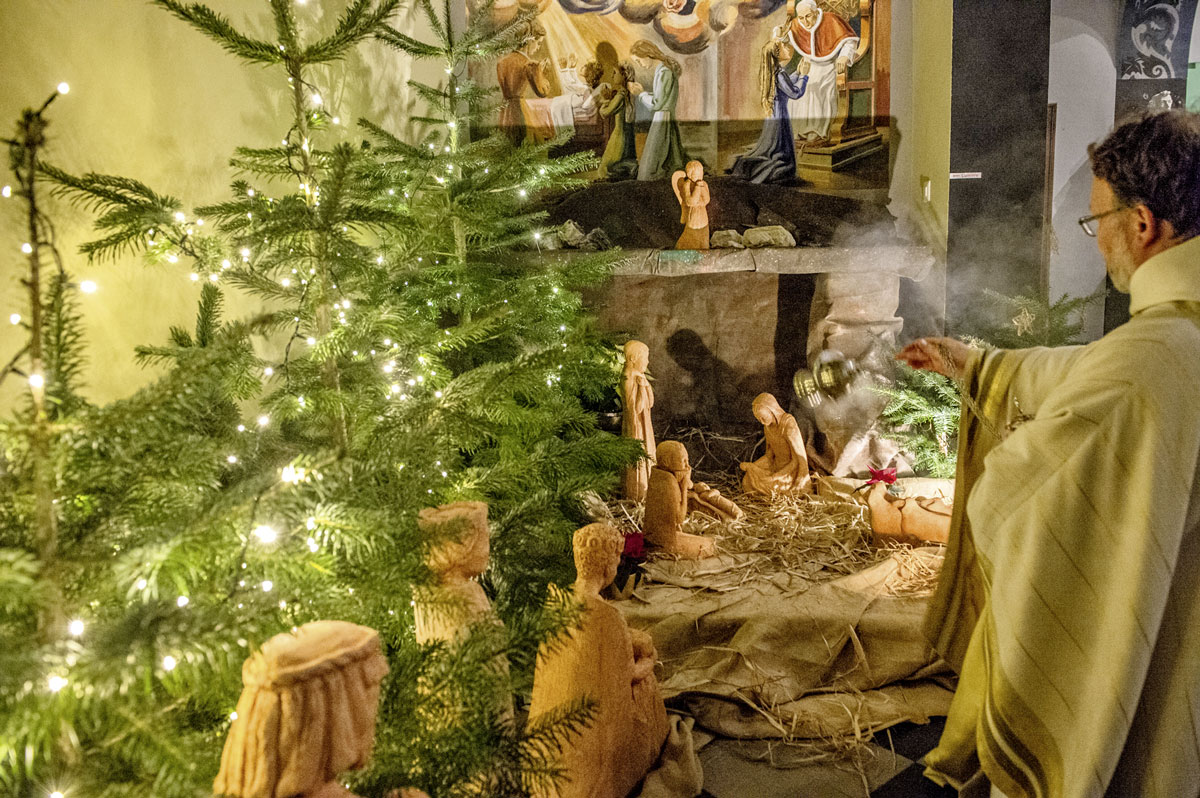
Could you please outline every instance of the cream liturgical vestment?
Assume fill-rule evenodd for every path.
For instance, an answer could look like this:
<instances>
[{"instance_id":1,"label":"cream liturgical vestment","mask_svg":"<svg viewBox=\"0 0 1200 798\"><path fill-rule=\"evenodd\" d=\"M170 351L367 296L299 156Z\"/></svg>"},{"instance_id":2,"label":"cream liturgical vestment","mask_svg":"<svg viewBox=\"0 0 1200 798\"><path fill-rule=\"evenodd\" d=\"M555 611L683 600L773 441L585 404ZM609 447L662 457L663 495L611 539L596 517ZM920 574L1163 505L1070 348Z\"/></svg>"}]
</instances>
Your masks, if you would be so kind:
<instances>
[{"instance_id":1,"label":"cream liturgical vestment","mask_svg":"<svg viewBox=\"0 0 1200 798\"><path fill-rule=\"evenodd\" d=\"M975 353L968 367L960 445L958 494L942 578L927 621L931 642L961 675L941 744L926 757L927 776L960 788L983 773L1010 798L1194 798L1200 795L1200 478L1200 241L1199 236L1143 262L1131 278L1131 320L1087 347Z\"/></svg>"}]
</instances>

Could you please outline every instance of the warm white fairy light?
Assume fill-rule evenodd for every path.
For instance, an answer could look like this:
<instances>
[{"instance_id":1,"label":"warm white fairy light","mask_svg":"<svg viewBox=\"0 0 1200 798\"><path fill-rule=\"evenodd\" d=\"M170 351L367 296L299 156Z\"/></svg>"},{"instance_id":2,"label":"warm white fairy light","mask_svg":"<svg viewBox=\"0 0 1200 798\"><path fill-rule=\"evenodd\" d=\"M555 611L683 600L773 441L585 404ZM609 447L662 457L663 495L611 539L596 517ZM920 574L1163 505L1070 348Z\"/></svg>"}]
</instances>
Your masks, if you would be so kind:
<instances>
[{"instance_id":1,"label":"warm white fairy light","mask_svg":"<svg viewBox=\"0 0 1200 798\"><path fill-rule=\"evenodd\" d=\"M68 625L68 631L71 636L75 637L79 637L83 635L85 629L85 625L83 621L79 619L73 619Z\"/></svg>"},{"instance_id":2,"label":"warm white fairy light","mask_svg":"<svg viewBox=\"0 0 1200 798\"><path fill-rule=\"evenodd\" d=\"M523 198L527 196L527 191L524 189L520 189L518 192L519 196Z\"/></svg>"},{"instance_id":3,"label":"warm white fairy light","mask_svg":"<svg viewBox=\"0 0 1200 798\"><path fill-rule=\"evenodd\" d=\"M281 481L286 483L295 485L305 480L307 473L306 469L289 465L281 469Z\"/></svg>"},{"instance_id":4,"label":"warm white fairy light","mask_svg":"<svg viewBox=\"0 0 1200 798\"><path fill-rule=\"evenodd\" d=\"M190 275L190 280L194 282L198 281L199 279L199 274L193 271Z\"/></svg>"},{"instance_id":5,"label":"warm white fairy light","mask_svg":"<svg viewBox=\"0 0 1200 798\"><path fill-rule=\"evenodd\" d=\"M270 420L267 415L261 415L257 418L257 422L260 427L265 427L269 424Z\"/></svg>"},{"instance_id":6,"label":"warm white fairy light","mask_svg":"<svg viewBox=\"0 0 1200 798\"><path fill-rule=\"evenodd\" d=\"M264 580L261 584L261 588L263 592L270 592L274 586L272 580Z\"/></svg>"},{"instance_id":7,"label":"warm white fairy light","mask_svg":"<svg viewBox=\"0 0 1200 798\"><path fill-rule=\"evenodd\" d=\"M98 286L96 282L91 280L84 280L79 285L80 289L83 293L90 294L94 293L98 290Z\"/></svg>"},{"instance_id":8,"label":"warm white fairy light","mask_svg":"<svg viewBox=\"0 0 1200 798\"><path fill-rule=\"evenodd\" d=\"M218 274L214 272L209 274L208 278L210 282L214 283L218 282Z\"/></svg>"},{"instance_id":9,"label":"warm white fairy light","mask_svg":"<svg viewBox=\"0 0 1200 798\"><path fill-rule=\"evenodd\" d=\"M136 583L136 589L141 590L145 590L148 584L147 579L141 578Z\"/></svg>"},{"instance_id":10,"label":"warm white fairy light","mask_svg":"<svg viewBox=\"0 0 1200 798\"><path fill-rule=\"evenodd\" d=\"M10 185L4 185L3 188L0 188L0 194L5 198L10 198L12 194L12 189Z\"/></svg>"},{"instance_id":11,"label":"warm white fairy light","mask_svg":"<svg viewBox=\"0 0 1200 798\"><path fill-rule=\"evenodd\" d=\"M309 517L306 521L306 528L311 531L316 529L317 524L315 518Z\"/></svg>"},{"instance_id":12,"label":"warm white fairy light","mask_svg":"<svg viewBox=\"0 0 1200 798\"><path fill-rule=\"evenodd\" d=\"M174 670L178 663L175 657L167 655L162 658L162 666L164 670L169 672Z\"/></svg>"},{"instance_id":13,"label":"warm white fairy light","mask_svg":"<svg viewBox=\"0 0 1200 798\"><path fill-rule=\"evenodd\" d=\"M278 532L273 528L266 525L260 525L255 528L252 533L261 543L268 544L276 542L278 538Z\"/></svg>"},{"instance_id":14,"label":"warm white fairy light","mask_svg":"<svg viewBox=\"0 0 1200 798\"><path fill-rule=\"evenodd\" d=\"M28 382L31 388L35 390L40 390L44 388L45 380L43 375L39 373L34 373L29 375Z\"/></svg>"},{"instance_id":15,"label":"warm white fairy light","mask_svg":"<svg viewBox=\"0 0 1200 798\"><path fill-rule=\"evenodd\" d=\"M314 553L318 551L319 547L317 542L314 538L310 537L306 540L309 551Z\"/></svg>"},{"instance_id":16,"label":"warm white fairy light","mask_svg":"<svg viewBox=\"0 0 1200 798\"><path fill-rule=\"evenodd\" d=\"M47 686L51 693L58 693L68 684L68 680L63 676L56 674L51 674L47 680Z\"/></svg>"},{"instance_id":17,"label":"warm white fairy light","mask_svg":"<svg viewBox=\"0 0 1200 798\"><path fill-rule=\"evenodd\" d=\"M229 717L230 721L236 721L238 718L238 712L234 711L230 713Z\"/></svg>"},{"instance_id":18,"label":"warm white fairy light","mask_svg":"<svg viewBox=\"0 0 1200 798\"><path fill-rule=\"evenodd\" d=\"M172 253L167 256L167 261L172 264L176 264L179 260L178 256ZM195 279L197 278L192 278Z\"/></svg>"},{"instance_id":19,"label":"warm white fairy light","mask_svg":"<svg viewBox=\"0 0 1200 798\"><path fill-rule=\"evenodd\" d=\"M320 95L315 92L311 97L313 104L317 106L321 106L323 101Z\"/></svg>"},{"instance_id":20,"label":"warm white fairy light","mask_svg":"<svg viewBox=\"0 0 1200 798\"><path fill-rule=\"evenodd\" d=\"M22 318L19 313L14 313L10 315L9 320L12 325L17 325L21 323Z\"/></svg>"},{"instance_id":21,"label":"warm white fairy light","mask_svg":"<svg viewBox=\"0 0 1200 798\"><path fill-rule=\"evenodd\" d=\"M70 90L70 85L66 82L60 82L57 87L58 93L64 95L68 94Z\"/></svg>"},{"instance_id":22,"label":"warm white fairy light","mask_svg":"<svg viewBox=\"0 0 1200 798\"><path fill-rule=\"evenodd\" d=\"M309 336L306 340L307 345L311 346L315 345L317 341L315 337Z\"/></svg>"},{"instance_id":23,"label":"warm white fairy light","mask_svg":"<svg viewBox=\"0 0 1200 798\"><path fill-rule=\"evenodd\" d=\"M186 595L181 595L176 599L177 606L181 608L185 607L189 604L190 600Z\"/></svg>"},{"instance_id":24,"label":"warm white fairy light","mask_svg":"<svg viewBox=\"0 0 1200 798\"><path fill-rule=\"evenodd\" d=\"M48 794L48 798L64 798L64 794L60 791L56 790Z\"/></svg>"},{"instance_id":25,"label":"warm white fairy light","mask_svg":"<svg viewBox=\"0 0 1200 798\"><path fill-rule=\"evenodd\" d=\"M238 432L245 432L246 428L244 424L239 424L236 428Z\"/></svg>"},{"instance_id":26,"label":"warm white fairy light","mask_svg":"<svg viewBox=\"0 0 1200 798\"><path fill-rule=\"evenodd\" d=\"M238 457L232 454L227 457L227 462L230 464L236 464L238 461Z\"/></svg>"},{"instance_id":27,"label":"warm white fairy light","mask_svg":"<svg viewBox=\"0 0 1200 798\"><path fill-rule=\"evenodd\" d=\"M281 286L286 288L290 286L291 282L290 279L285 277L280 280Z\"/></svg>"},{"instance_id":28,"label":"warm white fairy light","mask_svg":"<svg viewBox=\"0 0 1200 798\"><path fill-rule=\"evenodd\" d=\"M268 377L272 376L274 374L274 370L272 367L268 366L263 369L263 374Z\"/></svg>"},{"instance_id":29,"label":"warm white fairy light","mask_svg":"<svg viewBox=\"0 0 1200 798\"><path fill-rule=\"evenodd\" d=\"M25 254L31 254L33 250L32 245L27 242L22 244L21 251Z\"/></svg>"},{"instance_id":30,"label":"warm white fairy light","mask_svg":"<svg viewBox=\"0 0 1200 798\"><path fill-rule=\"evenodd\" d=\"M251 254L250 248L242 248L240 251L240 255L245 259L249 258Z\"/></svg>"}]
</instances>

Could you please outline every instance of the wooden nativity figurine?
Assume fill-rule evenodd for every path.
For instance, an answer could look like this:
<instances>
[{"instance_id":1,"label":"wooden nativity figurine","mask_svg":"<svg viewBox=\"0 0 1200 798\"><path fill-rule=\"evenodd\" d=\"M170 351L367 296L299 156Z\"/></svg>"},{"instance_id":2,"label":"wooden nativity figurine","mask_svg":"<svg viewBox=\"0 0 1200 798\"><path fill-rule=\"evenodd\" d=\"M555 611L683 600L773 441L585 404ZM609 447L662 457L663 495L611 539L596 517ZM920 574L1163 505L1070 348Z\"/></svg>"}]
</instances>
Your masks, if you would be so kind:
<instances>
[{"instance_id":1,"label":"wooden nativity figurine","mask_svg":"<svg viewBox=\"0 0 1200 798\"><path fill-rule=\"evenodd\" d=\"M704 178L703 166L699 161L693 160L687 163L684 170L678 170L672 174L671 181L677 199L681 207L681 221L684 225L684 231L676 242L675 250L706 250L710 249L709 234L709 222L707 206L710 200L710 194L708 185Z\"/></svg>"},{"instance_id":2,"label":"wooden nativity figurine","mask_svg":"<svg viewBox=\"0 0 1200 798\"><path fill-rule=\"evenodd\" d=\"M427 564L433 575L433 585L418 591L415 598L415 616L416 638L419 643L456 640L472 623L492 619L499 622L482 587L475 579L487 569L490 550L487 516L487 504L483 502L463 501L420 510L417 525L423 533L435 539L427 557Z\"/></svg>"},{"instance_id":3,"label":"wooden nativity figurine","mask_svg":"<svg viewBox=\"0 0 1200 798\"><path fill-rule=\"evenodd\" d=\"M811 492L811 481L804 441L794 416L784 411L771 393L761 393L753 401L752 407L754 416L764 426L765 454L752 462L744 462L739 465L744 472L742 484L744 492L768 495L779 492Z\"/></svg>"},{"instance_id":4,"label":"wooden nativity figurine","mask_svg":"<svg viewBox=\"0 0 1200 798\"><path fill-rule=\"evenodd\" d=\"M688 493L688 506L689 512L703 514L718 520L738 520L744 516L742 509L734 502L721 494L718 490L703 482L696 482Z\"/></svg>"},{"instance_id":5,"label":"wooden nativity figurine","mask_svg":"<svg viewBox=\"0 0 1200 798\"><path fill-rule=\"evenodd\" d=\"M577 575L572 596L583 608L582 620L566 640L540 649L536 666L530 709L530 721L585 698L595 703L595 714L591 724L565 744L560 763L564 777L556 788L539 794L539 798L626 798L657 762L670 727L654 673L656 652L649 634L629 627L620 611L601 598L600 593L615 577L624 544L623 535L610 525L596 522L580 529L574 535L573 546Z\"/></svg>"},{"instance_id":6,"label":"wooden nativity figurine","mask_svg":"<svg viewBox=\"0 0 1200 798\"><path fill-rule=\"evenodd\" d=\"M380 684L389 669L376 630L342 621L316 621L271 638L243 665L243 690L226 740L213 790L215 795L236 798L351 798L352 794L336 779L345 771L365 767L373 745Z\"/></svg>"},{"instance_id":7,"label":"wooden nativity figurine","mask_svg":"<svg viewBox=\"0 0 1200 798\"><path fill-rule=\"evenodd\" d=\"M654 393L646 375L650 350L644 342L631 340L624 345L625 361L622 383L622 436L642 441L647 457L626 469L623 476L623 490L625 498L637 501L644 501L655 453L655 438L650 414L654 403Z\"/></svg>"},{"instance_id":8,"label":"wooden nativity figurine","mask_svg":"<svg viewBox=\"0 0 1200 798\"><path fill-rule=\"evenodd\" d=\"M643 523L643 531L646 541L666 553L690 559L708 557L715 555L715 544L710 538L682 532L682 528L689 509L689 495L692 491L691 469L686 449L681 442L665 441L658 445L655 464L651 472L646 498Z\"/></svg>"},{"instance_id":9,"label":"wooden nativity figurine","mask_svg":"<svg viewBox=\"0 0 1200 798\"><path fill-rule=\"evenodd\" d=\"M870 512L872 530L877 543L886 540L915 545L930 543L944 544L948 542L952 512L952 507L941 498L933 497L895 497L888 493L886 485L881 482L874 485L866 497Z\"/></svg>"}]
</instances>

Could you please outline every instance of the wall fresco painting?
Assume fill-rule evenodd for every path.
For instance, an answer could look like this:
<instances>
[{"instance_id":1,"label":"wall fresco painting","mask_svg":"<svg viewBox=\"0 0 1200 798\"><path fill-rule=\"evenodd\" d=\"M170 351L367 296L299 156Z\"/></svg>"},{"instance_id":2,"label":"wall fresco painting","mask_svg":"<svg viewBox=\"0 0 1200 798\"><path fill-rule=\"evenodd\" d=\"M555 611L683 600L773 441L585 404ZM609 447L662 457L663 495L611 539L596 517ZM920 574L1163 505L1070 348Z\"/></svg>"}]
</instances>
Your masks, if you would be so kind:
<instances>
[{"instance_id":1,"label":"wall fresco painting","mask_svg":"<svg viewBox=\"0 0 1200 798\"><path fill-rule=\"evenodd\" d=\"M541 142L569 134L568 151L592 150L601 158L597 177L604 180L664 180L695 158L712 174L729 174L752 183L803 184L805 169L828 173L848 170L864 159L887 160L880 130L887 127L889 2L860 0L537 0L536 4L502 0L483 10L497 25L513 20L520 10L534 12L512 53L472 73L477 83L498 87L503 102L493 123L515 141Z\"/></svg>"}]
</instances>

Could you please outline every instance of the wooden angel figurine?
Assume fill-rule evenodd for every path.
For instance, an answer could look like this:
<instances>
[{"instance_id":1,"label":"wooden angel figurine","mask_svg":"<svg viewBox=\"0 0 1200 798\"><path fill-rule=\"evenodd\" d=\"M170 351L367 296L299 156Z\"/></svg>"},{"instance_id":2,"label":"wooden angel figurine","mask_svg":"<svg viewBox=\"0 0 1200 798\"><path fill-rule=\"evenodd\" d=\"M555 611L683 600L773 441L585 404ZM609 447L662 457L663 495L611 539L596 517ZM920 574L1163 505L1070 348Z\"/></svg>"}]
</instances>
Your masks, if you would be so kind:
<instances>
[{"instance_id":1,"label":"wooden angel figurine","mask_svg":"<svg viewBox=\"0 0 1200 798\"><path fill-rule=\"evenodd\" d=\"M624 542L623 536L609 524L593 523L576 531L573 542L577 576L571 597L584 608L581 622L566 641L542 648L537 659L530 709L530 720L586 697L595 703L596 714L590 725L565 745L560 763L565 776L557 788L541 794L541 798L625 798L656 763L669 731L666 713L654 673L656 651L648 633L629 628L620 611L602 599L599 592L615 578Z\"/></svg>"},{"instance_id":2,"label":"wooden angel figurine","mask_svg":"<svg viewBox=\"0 0 1200 798\"><path fill-rule=\"evenodd\" d=\"M687 163L684 170L677 171L672 174L671 181L677 199L681 207L681 221L684 225L684 230L674 247L678 250L709 250L709 221L707 207L710 200L710 194L708 185L704 178L703 166L699 161L693 160Z\"/></svg>"},{"instance_id":3,"label":"wooden angel figurine","mask_svg":"<svg viewBox=\"0 0 1200 798\"><path fill-rule=\"evenodd\" d=\"M667 553L691 560L715 555L715 543L710 539L682 532L683 523L688 513L688 498L693 486L687 452L683 444L675 441L664 441L657 446L656 463L651 472L644 511L643 532L647 541Z\"/></svg>"},{"instance_id":4,"label":"wooden angel figurine","mask_svg":"<svg viewBox=\"0 0 1200 798\"><path fill-rule=\"evenodd\" d=\"M739 464L744 473L742 484L744 492L769 495L774 492L811 492L811 482L804 442L794 417L783 410L773 395L769 393L761 393L753 401L752 407L755 418L764 425L765 445L765 455L752 462Z\"/></svg>"},{"instance_id":5,"label":"wooden angel figurine","mask_svg":"<svg viewBox=\"0 0 1200 798\"><path fill-rule=\"evenodd\" d=\"M453 641L473 623L494 616L490 601L479 583L473 579L482 574L488 566L490 546L487 522L487 503L464 501L421 510L418 517L418 525L422 532L436 538L429 552L427 563L434 576L434 586L417 592L415 603L415 627L417 642Z\"/></svg>"},{"instance_id":6,"label":"wooden angel figurine","mask_svg":"<svg viewBox=\"0 0 1200 798\"><path fill-rule=\"evenodd\" d=\"M649 353L648 345L636 340L630 340L624 345L625 363L622 384L622 436L642 441L647 457L625 470L623 478L623 491L626 498L638 501L644 500L655 452L655 438L650 414L654 403L653 390L646 376Z\"/></svg>"},{"instance_id":7,"label":"wooden angel figurine","mask_svg":"<svg viewBox=\"0 0 1200 798\"><path fill-rule=\"evenodd\" d=\"M344 771L365 767L373 745L380 684L389 669L376 630L342 621L316 621L271 638L243 665L243 691L222 753L220 769L213 786L213 794L235 798L351 798L352 794L336 779Z\"/></svg>"},{"instance_id":8,"label":"wooden angel figurine","mask_svg":"<svg viewBox=\"0 0 1200 798\"><path fill-rule=\"evenodd\" d=\"M881 482L873 486L867 497L867 502L871 515L871 525L876 541L888 540L915 545L930 543L944 544L948 541L952 511L952 507L940 498L916 497L894 497L887 492L886 485Z\"/></svg>"}]
</instances>

